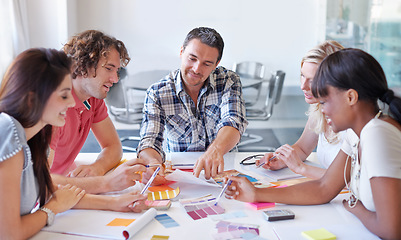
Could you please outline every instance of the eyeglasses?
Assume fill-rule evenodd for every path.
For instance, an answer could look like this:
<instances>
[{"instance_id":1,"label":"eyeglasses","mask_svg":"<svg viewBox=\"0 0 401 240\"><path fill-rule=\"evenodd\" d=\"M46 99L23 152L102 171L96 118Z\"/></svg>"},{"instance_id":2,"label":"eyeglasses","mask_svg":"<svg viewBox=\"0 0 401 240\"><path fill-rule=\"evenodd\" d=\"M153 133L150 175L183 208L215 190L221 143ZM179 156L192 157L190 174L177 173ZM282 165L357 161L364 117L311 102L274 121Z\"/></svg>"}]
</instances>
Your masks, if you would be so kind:
<instances>
[{"instance_id":1,"label":"eyeglasses","mask_svg":"<svg viewBox=\"0 0 401 240\"><path fill-rule=\"evenodd\" d=\"M247 157L240 161L240 164L243 165L252 165L256 164L256 160L260 160L264 155L265 154L255 154L257 155L252 155Z\"/></svg>"}]
</instances>

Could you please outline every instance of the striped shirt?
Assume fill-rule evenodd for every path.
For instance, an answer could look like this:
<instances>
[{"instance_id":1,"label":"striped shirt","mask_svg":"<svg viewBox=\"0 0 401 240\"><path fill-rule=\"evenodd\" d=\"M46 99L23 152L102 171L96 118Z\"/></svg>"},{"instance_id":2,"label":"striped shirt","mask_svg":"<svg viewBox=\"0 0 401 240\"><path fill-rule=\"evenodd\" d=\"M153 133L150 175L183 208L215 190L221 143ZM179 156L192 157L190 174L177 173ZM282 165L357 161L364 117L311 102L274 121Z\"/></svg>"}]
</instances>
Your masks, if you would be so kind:
<instances>
[{"instance_id":1,"label":"striped shirt","mask_svg":"<svg viewBox=\"0 0 401 240\"><path fill-rule=\"evenodd\" d=\"M142 150L148 148L154 148L165 160L165 154L161 145L166 137L166 147L168 152L186 152L205 151L216 137L219 129L225 126L230 126L236 128L242 135L248 123L245 116L245 104L242 94L242 88L239 76L235 72L228 70L223 67L217 67L211 74L200 91L196 105L191 98L185 91L181 77L180 70L172 72L160 81L152 85L147 91L143 112L143 119L140 132L141 138L138 148L138 153Z\"/></svg>"}]
</instances>

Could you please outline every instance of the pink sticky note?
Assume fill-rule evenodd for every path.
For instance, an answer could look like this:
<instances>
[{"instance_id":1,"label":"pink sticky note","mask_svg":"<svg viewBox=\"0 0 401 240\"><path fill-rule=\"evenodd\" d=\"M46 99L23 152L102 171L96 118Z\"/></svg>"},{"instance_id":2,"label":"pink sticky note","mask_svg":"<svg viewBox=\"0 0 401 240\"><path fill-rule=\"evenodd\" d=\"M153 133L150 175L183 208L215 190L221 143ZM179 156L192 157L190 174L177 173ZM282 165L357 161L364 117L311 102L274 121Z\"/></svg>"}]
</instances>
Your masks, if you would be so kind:
<instances>
[{"instance_id":1,"label":"pink sticky note","mask_svg":"<svg viewBox=\"0 0 401 240\"><path fill-rule=\"evenodd\" d=\"M267 202L254 202L252 203L248 203L247 202L248 206L252 207L252 208L257 210L273 207L275 206L275 203Z\"/></svg>"}]
</instances>

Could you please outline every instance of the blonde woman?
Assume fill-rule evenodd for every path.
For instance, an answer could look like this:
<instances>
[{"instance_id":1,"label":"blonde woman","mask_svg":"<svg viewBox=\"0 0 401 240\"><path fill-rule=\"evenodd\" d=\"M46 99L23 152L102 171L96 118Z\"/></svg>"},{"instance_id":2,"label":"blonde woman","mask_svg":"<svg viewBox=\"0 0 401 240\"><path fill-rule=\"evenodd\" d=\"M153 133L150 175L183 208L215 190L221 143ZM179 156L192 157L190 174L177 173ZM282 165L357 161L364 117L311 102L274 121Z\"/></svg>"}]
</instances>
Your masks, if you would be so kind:
<instances>
[{"instance_id":1,"label":"blonde woman","mask_svg":"<svg viewBox=\"0 0 401 240\"><path fill-rule=\"evenodd\" d=\"M327 117L327 122L332 128L334 132L346 131L341 149L335 159L322 178L283 188L255 188L247 178L230 176L232 183L226 190L227 197L246 202L274 202L287 204L308 205L324 204L329 202L338 195L345 186L349 187L351 195L348 200L343 199L343 205L346 210L355 215L368 230L382 239L401 239L401 110L401 101L388 86L384 72L379 63L370 54L358 49L343 49L327 57L320 65L312 86L313 95L322 103L322 111ZM379 98L388 111L388 115L382 113L378 104Z\"/></svg>"},{"instance_id":2,"label":"blonde woman","mask_svg":"<svg viewBox=\"0 0 401 240\"><path fill-rule=\"evenodd\" d=\"M335 41L330 40L318 45L309 51L303 58L301 62L301 88L304 93L305 100L310 106L307 114L309 117L303 132L301 136L296 143L291 146L286 144L277 149L274 153L268 153L256 164L266 163L263 167L267 169L276 170L286 167L288 167L294 172L305 176L312 179L317 179L321 177L334 159L341 147L343 132L338 133L334 133L331 128L327 125L324 115L321 110L321 105L316 98L313 97L311 90L312 81L319 66L325 57L343 48L342 45ZM317 157L323 168L308 165L304 163L306 159L315 148L317 146ZM269 160L274 156L278 157L269 162Z\"/></svg>"}]
</instances>

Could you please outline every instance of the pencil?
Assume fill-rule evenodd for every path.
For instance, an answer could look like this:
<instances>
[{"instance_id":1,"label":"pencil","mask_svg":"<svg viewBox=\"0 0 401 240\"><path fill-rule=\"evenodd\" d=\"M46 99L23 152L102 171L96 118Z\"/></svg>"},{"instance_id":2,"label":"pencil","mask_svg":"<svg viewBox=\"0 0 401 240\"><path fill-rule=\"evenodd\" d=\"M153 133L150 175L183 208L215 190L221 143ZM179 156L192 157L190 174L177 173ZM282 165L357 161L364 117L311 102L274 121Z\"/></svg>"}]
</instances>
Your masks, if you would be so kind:
<instances>
[{"instance_id":1,"label":"pencil","mask_svg":"<svg viewBox=\"0 0 401 240\"><path fill-rule=\"evenodd\" d=\"M153 181L157 175L160 170L160 166L159 166L152 175L151 177L145 186L142 190L140 194L144 194L146 192L150 185Z\"/></svg>"},{"instance_id":2,"label":"pencil","mask_svg":"<svg viewBox=\"0 0 401 240\"><path fill-rule=\"evenodd\" d=\"M149 164L144 166L147 168L154 167L159 167L162 165L160 164Z\"/></svg>"},{"instance_id":3,"label":"pencil","mask_svg":"<svg viewBox=\"0 0 401 240\"><path fill-rule=\"evenodd\" d=\"M187 167L192 167L195 165L192 163L180 163L182 164L179 163L177 164L172 164L172 166L177 167L182 167L189 166Z\"/></svg>"},{"instance_id":4,"label":"pencil","mask_svg":"<svg viewBox=\"0 0 401 240\"><path fill-rule=\"evenodd\" d=\"M266 164L266 162L265 162L261 163L261 164L256 167L259 168ZM267 161L269 162L277 157L275 156L274 156Z\"/></svg>"},{"instance_id":5,"label":"pencil","mask_svg":"<svg viewBox=\"0 0 401 240\"><path fill-rule=\"evenodd\" d=\"M223 194L227 189L227 188L230 184L231 186L232 180L229 179L223 188L216 200L216 203L213 205L217 205L218 203L218 202Z\"/></svg>"}]
</instances>

